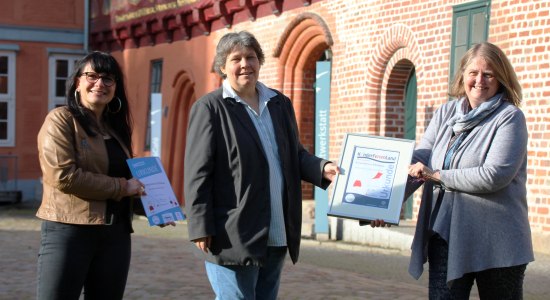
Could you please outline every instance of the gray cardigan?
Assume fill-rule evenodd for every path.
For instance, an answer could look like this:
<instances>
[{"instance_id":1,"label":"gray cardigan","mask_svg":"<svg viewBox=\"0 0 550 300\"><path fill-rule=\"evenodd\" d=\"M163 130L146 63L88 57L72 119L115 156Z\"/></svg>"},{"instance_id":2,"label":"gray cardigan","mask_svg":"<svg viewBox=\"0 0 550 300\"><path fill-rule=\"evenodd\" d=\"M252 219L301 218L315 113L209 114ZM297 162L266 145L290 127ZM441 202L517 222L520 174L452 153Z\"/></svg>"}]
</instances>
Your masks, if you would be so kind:
<instances>
[{"instance_id":1,"label":"gray cardigan","mask_svg":"<svg viewBox=\"0 0 550 300\"><path fill-rule=\"evenodd\" d=\"M427 260L427 244L432 231L438 233L449 244L447 282L461 277L466 273L480 271L493 268L514 266L534 261L527 205L526 192L527 141L528 137L525 118L521 110L507 102L504 103L488 116L471 131L459 147L449 169L440 171L441 179L446 189L438 215L432 213L438 193L428 181L424 186L415 235L413 242L409 273L418 280L423 271L423 265ZM420 162L435 170L442 168L445 153L453 131L445 122L455 114L455 100L446 103L436 111L423 137L414 152L413 163ZM409 195L420 185L410 182L406 190Z\"/></svg>"}]
</instances>

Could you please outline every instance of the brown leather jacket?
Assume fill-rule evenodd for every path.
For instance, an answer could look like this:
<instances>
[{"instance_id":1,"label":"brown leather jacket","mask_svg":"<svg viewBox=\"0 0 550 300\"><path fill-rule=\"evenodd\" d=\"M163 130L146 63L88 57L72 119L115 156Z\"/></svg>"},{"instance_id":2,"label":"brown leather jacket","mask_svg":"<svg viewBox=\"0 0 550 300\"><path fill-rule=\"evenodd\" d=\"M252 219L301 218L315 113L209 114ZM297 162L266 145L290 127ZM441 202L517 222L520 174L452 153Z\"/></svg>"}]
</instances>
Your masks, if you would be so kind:
<instances>
[{"instance_id":1,"label":"brown leather jacket","mask_svg":"<svg viewBox=\"0 0 550 300\"><path fill-rule=\"evenodd\" d=\"M42 219L73 224L105 224L106 218L105 214L107 199L120 200L127 183L126 178L116 178L107 176L108 170L108 155L102 135L90 137L74 118L66 107L61 107L53 110L48 114L38 134L38 144L39 160L43 175L43 196L41 205L36 215ZM117 139L129 157L129 151L113 133L108 133Z\"/></svg>"}]
</instances>

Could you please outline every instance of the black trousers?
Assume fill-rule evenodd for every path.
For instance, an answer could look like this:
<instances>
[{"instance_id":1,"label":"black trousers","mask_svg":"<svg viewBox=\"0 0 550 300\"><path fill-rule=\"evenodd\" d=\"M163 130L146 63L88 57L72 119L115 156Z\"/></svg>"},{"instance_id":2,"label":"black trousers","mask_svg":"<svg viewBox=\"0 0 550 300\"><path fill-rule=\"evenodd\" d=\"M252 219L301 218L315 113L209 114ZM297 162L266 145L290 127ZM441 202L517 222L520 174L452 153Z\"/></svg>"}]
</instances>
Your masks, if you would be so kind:
<instances>
[{"instance_id":1,"label":"black trousers","mask_svg":"<svg viewBox=\"0 0 550 300\"><path fill-rule=\"evenodd\" d=\"M88 300L95 299L122 299L124 292L130 264L131 252L131 240L128 222L121 222L110 225L75 225L48 221L43 221L41 231L41 244L38 256L38 277L37 300L78 299L84 287L84 299Z\"/></svg>"},{"instance_id":2,"label":"black trousers","mask_svg":"<svg viewBox=\"0 0 550 300\"><path fill-rule=\"evenodd\" d=\"M447 274L448 246L445 240L436 235L430 239L428 249L429 273L429 300L444 300L451 299L468 300L475 279L478 289L479 295L481 300L490 299L500 300L513 299L523 299L523 280L527 264L509 267L489 269L478 272L468 273L462 277L453 281L448 285L446 281Z\"/></svg>"}]
</instances>

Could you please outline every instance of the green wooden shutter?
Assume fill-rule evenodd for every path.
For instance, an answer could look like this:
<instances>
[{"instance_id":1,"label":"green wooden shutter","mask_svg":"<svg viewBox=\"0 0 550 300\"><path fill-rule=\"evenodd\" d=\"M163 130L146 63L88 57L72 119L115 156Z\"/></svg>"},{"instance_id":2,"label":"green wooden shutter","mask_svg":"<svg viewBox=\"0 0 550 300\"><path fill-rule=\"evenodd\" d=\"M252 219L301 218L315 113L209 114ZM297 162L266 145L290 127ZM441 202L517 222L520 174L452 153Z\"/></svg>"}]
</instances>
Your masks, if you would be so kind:
<instances>
[{"instance_id":1,"label":"green wooden shutter","mask_svg":"<svg viewBox=\"0 0 550 300\"><path fill-rule=\"evenodd\" d=\"M417 82L415 70L413 69L410 76L406 86L405 95L405 130L404 139L416 140L416 132L417 98ZM413 213L413 195L407 201L405 206L404 217L411 220Z\"/></svg>"},{"instance_id":2,"label":"green wooden shutter","mask_svg":"<svg viewBox=\"0 0 550 300\"><path fill-rule=\"evenodd\" d=\"M449 81L451 81L457 71L460 60L467 50L475 44L486 41L488 37L489 17L490 1L478 1L459 5L453 7L453 23L451 47L450 68Z\"/></svg>"}]
</instances>

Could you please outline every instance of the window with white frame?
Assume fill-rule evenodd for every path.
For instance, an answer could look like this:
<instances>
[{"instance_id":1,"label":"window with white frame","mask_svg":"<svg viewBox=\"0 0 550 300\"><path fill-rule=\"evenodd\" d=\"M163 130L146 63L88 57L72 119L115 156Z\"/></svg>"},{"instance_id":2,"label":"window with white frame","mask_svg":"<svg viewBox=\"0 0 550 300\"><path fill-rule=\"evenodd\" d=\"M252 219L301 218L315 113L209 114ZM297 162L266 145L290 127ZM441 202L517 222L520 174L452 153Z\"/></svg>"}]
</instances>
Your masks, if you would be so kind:
<instances>
[{"instance_id":1,"label":"window with white frame","mask_svg":"<svg viewBox=\"0 0 550 300\"><path fill-rule=\"evenodd\" d=\"M76 55L51 55L49 59L49 95L48 110L61 106L66 105L66 99L65 97L67 80L74 70L74 66L81 57Z\"/></svg>"},{"instance_id":2,"label":"window with white frame","mask_svg":"<svg viewBox=\"0 0 550 300\"><path fill-rule=\"evenodd\" d=\"M14 52L8 51L0 51L0 146L7 147L11 147L15 146L15 82L16 78L15 69L16 57Z\"/></svg>"}]
</instances>

